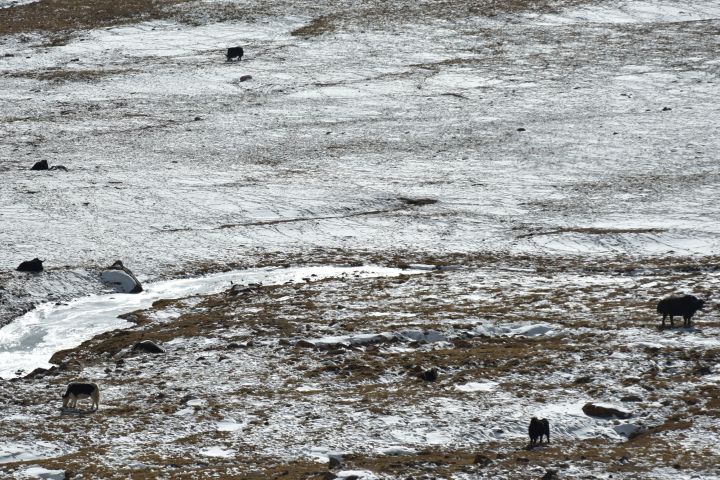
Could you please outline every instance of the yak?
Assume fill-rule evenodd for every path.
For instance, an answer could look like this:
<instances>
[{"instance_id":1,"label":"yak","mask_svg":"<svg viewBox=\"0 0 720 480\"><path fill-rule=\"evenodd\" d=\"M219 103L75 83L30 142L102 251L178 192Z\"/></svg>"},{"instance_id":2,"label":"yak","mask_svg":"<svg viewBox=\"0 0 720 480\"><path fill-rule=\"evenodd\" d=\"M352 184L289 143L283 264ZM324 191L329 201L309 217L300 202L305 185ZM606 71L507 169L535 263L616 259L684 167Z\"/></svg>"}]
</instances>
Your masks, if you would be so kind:
<instances>
[{"instance_id":1,"label":"yak","mask_svg":"<svg viewBox=\"0 0 720 480\"><path fill-rule=\"evenodd\" d=\"M19 266L15 269L18 271L23 272L39 273L43 271L43 264L42 266L43 261L38 258L34 258L33 260L21 262Z\"/></svg>"},{"instance_id":2,"label":"yak","mask_svg":"<svg viewBox=\"0 0 720 480\"><path fill-rule=\"evenodd\" d=\"M549 431L549 421L546 419L539 419L536 417L532 417L528 430L530 439L530 444L535 445L539 439L541 444L544 436L546 436L548 444L550 440Z\"/></svg>"},{"instance_id":3,"label":"yak","mask_svg":"<svg viewBox=\"0 0 720 480\"><path fill-rule=\"evenodd\" d=\"M227 49L227 52L226 57L227 61L231 61L233 58L237 58L239 62L240 61L244 53L244 51L242 47L231 47Z\"/></svg>"},{"instance_id":4,"label":"yak","mask_svg":"<svg viewBox=\"0 0 720 480\"><path fill-rule=\"evenodd\" d=\"M657 312L663 315L662 322L662 328L665 328L665 318L670 315L671 328L674 326L674 316L682 316L684 320L684 327L690 327L692 318L696 311L702 309L704 305L704 301L692 295L685 295L683 296L673 296L660 300L657 306Z\"/></svg>"},{"instance_id":5,"label":"yak","mask_svg":"<svg viewBox=\"0 0 720 480\"><path fill-rule=\"evenodd\" d=\"M94 383L85 383L73 382L68 385L66 392L62 395L63 403L63 408L75 408L78 400L90 398L92 402L92 409L96 411L99 407L100 394L98 386Z\"/></svg>"}]
</instances>

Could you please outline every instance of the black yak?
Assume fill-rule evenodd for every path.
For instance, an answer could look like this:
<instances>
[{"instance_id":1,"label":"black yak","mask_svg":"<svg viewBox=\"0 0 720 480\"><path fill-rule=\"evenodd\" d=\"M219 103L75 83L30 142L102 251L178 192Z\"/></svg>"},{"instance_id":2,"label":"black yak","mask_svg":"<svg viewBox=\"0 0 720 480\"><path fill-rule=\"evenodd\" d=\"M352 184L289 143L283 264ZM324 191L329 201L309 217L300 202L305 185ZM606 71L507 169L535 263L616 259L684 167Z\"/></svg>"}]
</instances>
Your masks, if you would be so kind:
<instances>
[{"instance_id":1,"label":"black yak","mask_svg":"<svg viewBox=\"0 0 720 480\"><path fill-rule=\"evenodd\" d=\"M535 445L539 439L541 444L544 436L546 436L548 444L549 442L549 423L547 419L539 419L535 417L532 417L528 430L530 439L530 444Z\"/></svg>"},{"instance_id":2,"label":"black yak","mask_svg":"<svg viewBox=\"0 0 720 480\"><path fill-rule=\"evenodd\" d=\"M240 61L244 53L244 51L242 47L231 47L227 49L227 52L226 57L227 61L231 61L233 58L237 58L239 62Z\"/></svg>"},{"instance_id":3,"label":"black yak","mask_svg":"<svg viewBox=\"0 0 720 480\"><path fill-rule=\"evenodd\" d=\"M49 166L47 160L43 160L36 162L31 168L31 170L48 170Z\"/></svg>"},{"instance_id":4,"label":"black yak","mask_svg":"<svg viewBox=\"0 0 720 480\"><path fill-rule=\"evenodd\" d=\"M665 318L670 315L671 327L674 326L674 316L682 316L684 320L684 326L688 328L691 324L691 319L697 310L702 310L705 301L700 299L692 295L685 295L683 296L674 296L663 299L658 303L657 312L663 314L662 323L662 328L665 328Z\"/></svg>"},{"instance_id":5,"label":"black yak","mask_svg":"<svg viewBox=\"0 0 720 480\"><path fill-rule=\"evenodd\" d=\"M32 259L34 260L20 262L22 263L16 268L17 271L24 272L39 273L43 271L43 264L42 266L43 261L37 258Z\"/></svg>"}]
</instances>

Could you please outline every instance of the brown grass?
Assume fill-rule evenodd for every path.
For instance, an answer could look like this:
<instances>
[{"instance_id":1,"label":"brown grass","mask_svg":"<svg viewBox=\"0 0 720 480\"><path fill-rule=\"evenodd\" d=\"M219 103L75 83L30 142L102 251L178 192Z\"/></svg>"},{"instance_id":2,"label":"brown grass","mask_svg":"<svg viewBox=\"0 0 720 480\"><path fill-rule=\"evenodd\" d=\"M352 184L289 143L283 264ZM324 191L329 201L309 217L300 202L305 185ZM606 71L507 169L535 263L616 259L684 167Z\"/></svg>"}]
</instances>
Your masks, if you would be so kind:
<instances>
[{"instance_id":1,"label":"brown grass","mask_svg":"<svg viewBox=\"0 0 720 480\"><path fill-rule=\"evenodd\" d=\"M8 74L8 76L19 78L28 78L57 83L72 82L86 82L95 81L110 76L137 71L132 69L110 69L104 70L96 69L76 70L54 69L55 70L16 72Z\"/></svg>"},{"instance_id":2,"label":"brown grass","mask_svg":"<svg viewBox=\"0 0 720 480\"><path fill-rule=\"evenodd\" d=\"M3 9L0 18L0 33L5 35L32 32L56 33L98 28L161 18L167 16L167 7L182 3L188 0L44 0L36 3Z\"/></svg>"},{"instance_id":3,"label":"brown grass","mask_svg":"<svg viewBox=\"0 0 720 480\"><path fill-rule=\"evenodd\" d=\"M290 35L298 37L307 38L316 37L326 33L334 32L336 28L336 19L332 16L321 16L313 20L308 24L292 31Z\"/></svg>"}]
</instances>

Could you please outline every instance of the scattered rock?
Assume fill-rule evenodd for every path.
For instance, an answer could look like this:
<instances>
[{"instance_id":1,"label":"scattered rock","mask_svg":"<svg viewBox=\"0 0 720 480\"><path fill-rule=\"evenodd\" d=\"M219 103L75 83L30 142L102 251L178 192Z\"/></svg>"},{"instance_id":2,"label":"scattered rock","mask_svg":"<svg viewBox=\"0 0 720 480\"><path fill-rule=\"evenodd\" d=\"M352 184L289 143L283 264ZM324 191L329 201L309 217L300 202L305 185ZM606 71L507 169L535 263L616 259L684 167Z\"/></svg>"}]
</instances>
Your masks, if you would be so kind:
<instances>
[{"instance_id":1,"label":"scattered rock","mask_svg":"<svg viewBox=\"0 0 720 480\"><path fill-rule=\"evenodd\" d=\"M43 160L35 163L31 168L31 170L39 171L40 170L48 170L49 166L47 160Z\"/></svg>"},{"instance_id":2,"label":"scattered rock","mask_svg":"<svg viewBox=\"0 0 720 480\"><path fill-rule=\"evenodd\" d=\"M239 79L240 82L244 82L252 79L252 76L250 75L242 75Z\"/></svg>"},{"instance_id":3,"label":"scattered rock","mask_svg":"<svg viewBox=\"0 0 720 480\"><path fill-rule=\"evenodd\" d=\"M329 455L329 468L333 469L338 468L342 465L342 456L338 455Z\"/></svg>"},{"instance_id":4,"label":"scattered rock","mask_svg":"<svg viewBox=\"0 0 720 480\"><path fill-rule=\"evenodd\" d=\"M522 132L526 131L526 129L522 127L518 128L517 129L518 132Z\"/></svg>"},{"instance_id":5,"label":"scattered rock","mask_svg":"<svg viewBox=\"0 0 720 480\"><path fill-rule=\"evenodd\" d=\"M612 406L592 403L587 403L581 408L586 415L603 418L610 418L615 417L621 419L631 418L632 414L621 410Z\"/></svg>"},{"instance_id":6,"label":"scattered rock","mask_svg":"<svg viewBox=\"0 0 720 480\"><path fill-rule=\"evenodd\" d=\"M328 472L325 473L322 478L324 480L334 480L339 477L333 473L328 471Z\"/></svg>"},{"instance_id":7,"label":"scattered rock","mask_svg":"<svg viewBox=\"0 0 720 480\"><path fill-rule=\"evenodd\" d=\"M575 384L585 384L589 383L593 381L593 377L589 376L583 376L576 378L574 381Z\"/></svg>"},{"instance_id":8,"label":"scattered rock","mask_svg":"<svg viewBox=\"0 0 720 480\"><path fill-rule=\"evenodd\" d=\"M621 397L620 401L625 402L638 402L642 401L642 397L632 394L634 395L628 395Z\"/></svg>"},{"instance_id":9,"label":"scattered rock","mask_svg":"<svg viewBox=\"0 0 720 480\"><path fill-rule=\"evenodd\" d=\"M197 117L194 117L194 121L201 121L202 119L203 118L199 116L195 116Z\"/></svg>"},{"instance_id":10,"label":"scattered rock","mask_svg":"<svg viewBox=\"0 0 720 480\"><path fill-rule=\"evenodd\" d=\"M104 271L101 276L102 280L106 283L114 285L120 292L127 293L139 293L143 291L141 284L130 270L126 268L120 260L118 260Z\"/></svg>"},{"instance_id":11,"label":"scattered rock","mask_svg":"<svg viewBox=\"0 0 720 480\"><path fill-rule=\"evenodd\" d=\"M420 374L420 378L425 381L432 382L436 381L438 378L438 370L437 368L434 368L424 371Z\"/></svg>"},{"instance_id":12,"label":"scattered rock","mask_svg":"<svg viewBox=\"0 0 720 480\"><path fill-rule=\"evenodd\" d=\"M42 378L49 371L46 369L38 367L30 373L28 374L23 378L28 379Z\"/></svg>"},{"instance_id":13,"label":"scattered rock","mask_svg":"<svg viewBox=\"0 0 720 480\"><path fill-rule=\"evenodd\" d=\"M477 454L474 459L473 463L485 467L491 464L492 460L488 457L486 455L478 454Z\"/></svg>"},{"instance_id":14,"label":"scattered rock","mask_svg":"<svg viewBox=\"0 0 720 480\"><path fill-rule=\"evenodd\" d=\"M153 342L149 340L145 340L135 344L132 349L133 352L148 353L156 354L161 353L166 353L165 349L164 349Z\"/></svg>"},{"instance_id":15,"label":"scattered rock","mask_svg":"<svg viewBox=\"0 0 720 480\"><path fill-rule=\"evenodd\" d=\"M541 480L554 480L558 478L558 475L556 470L546 470L545 474L541 477Z\"/></svg>"},{"instance_id":16,"label":"scattered rock","mask_svg":"<svg viewBox=\"0 0 720 480\"><path fill-rule=\"evenodd\" d=\"M231 286L231 287L227 292L228 295L234 296L242 294L247 294L251 292L252 292L252 288L238 284L235 284Z\"/></svg>"},{"instance_id":17,"label":"scattered rock","mask_svg":"<svg viewBox=\"0 0 720 480\"><path fill-rule=\"evenodd\" d=\"M295 342L295 346L301 348L315 348L316 346L315 344L309 341L302 339Z\"/></svg>"},{"instance_id":18,"label":"scattered rock","mask_svg":"<svg viewBox=\"0 0 720 480\"><path fill-rule=\"evenodd\" d=\"M38 259L39 258L34 258L33 260L21 262L19 266L15 270L22 272L39 273L43 271L43 264L42 266L43 261Z\"/></svg>"},{"instance_id":19,"label":"scattered rock","mask_svg":"<svg viewBox=\"0 0 720 480\"><path fill-rule=\"evenodd\" d=\"M671 111L672 109L672 108L665 106L667 107L663 107L662 111Z\"/></svg>"},{"instance_id":20,"label":"scattered rock","mask_svg":"<svg viewBox=\"0 0 720 480\"><path fill-rule=\"evenodd\" d=\"M68 170L68 168L62 165L55 165L51 167L50 166L49 170L61 170L67 172Z\"/></svg>"}]
</instances>

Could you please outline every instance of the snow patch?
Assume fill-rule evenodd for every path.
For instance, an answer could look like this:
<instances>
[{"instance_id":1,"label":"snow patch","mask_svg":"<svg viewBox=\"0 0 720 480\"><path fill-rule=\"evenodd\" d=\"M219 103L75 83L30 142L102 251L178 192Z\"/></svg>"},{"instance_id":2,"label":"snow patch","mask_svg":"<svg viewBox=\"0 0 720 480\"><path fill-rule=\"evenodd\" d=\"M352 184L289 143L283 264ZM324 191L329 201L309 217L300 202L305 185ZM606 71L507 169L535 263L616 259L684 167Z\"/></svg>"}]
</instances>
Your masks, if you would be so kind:
<instances>
[{"instance_id":1,"label":"snow patch","mask_svg":"<svg viewBox=\"0 0 720 480\"><path fill-rule=\"evenodd\" d=\"M454 389L464 392L489 392L495 390L498 385L496 382L487 381L489 382L471 382L461 385L456 385Z\"/></svg>"},{"instance_id":2,"label":"snow patch","mask_svg":"<svg viewBox=\"0 0 720 480\"><path fill-rule=\"evenodd\" d=\"M27 468L18 472L19 478L23 479L26 478L32 478L52 480L65 480L65 471L61 470L50 470L40 466L31 466Z\"/></svg>"},{"instance_id":3,"label":"snow patch","mask_svg":"<svg viewBox=\"0 0 720 480\"><path fill-rule=\"evenodd\" d=\"M57 445L43 441L36 441L30 444L22 443L5 443L0 445L0 464L6 463L36 460L52 458L68 453L68 451L63 449Z\"/></svg>"},{"instance_id":4,"label":"snow patch","mask_svg":"<svg viewBox=\"0 0 720 480\"><path fill-rule=\"evenodd\" d=\"M211 447L201 450L200 449L200 454L206 456L210 457L225 458L232 458L236 454L236 450L222 448L222 447L215 446Z\"/></svg>"}]
</instances>

